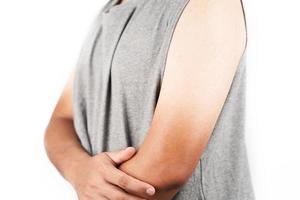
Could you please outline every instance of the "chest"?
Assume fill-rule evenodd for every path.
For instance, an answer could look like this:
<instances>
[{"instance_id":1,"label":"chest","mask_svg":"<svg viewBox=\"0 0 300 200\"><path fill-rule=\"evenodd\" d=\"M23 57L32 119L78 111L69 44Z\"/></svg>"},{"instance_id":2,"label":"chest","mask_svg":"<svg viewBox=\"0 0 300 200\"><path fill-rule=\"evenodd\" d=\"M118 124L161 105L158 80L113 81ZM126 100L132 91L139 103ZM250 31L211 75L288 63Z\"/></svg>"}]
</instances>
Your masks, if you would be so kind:
<instances>
[{"instance_id":1,"label":"chest","mask_svg":"<svg viewBox=\"0 0 300 200\"><path fill-rule=\"evenodd\" d=\"M135 9L119 13L115 12L103 16L102 23L98 34L95 39L93 48L91 50L91 65L94 72L100 76L107 76L109 75L113 84L120 84L124 87L128 85L132 87L135 85L140 85L157 78L161 76L162 62L164 60L165 56L162 46L166 38L166 32L168 27L168 23L167 19L163 13L160 16L154 13L147 11L139 12Z\"/></svg>"}]
</instances>

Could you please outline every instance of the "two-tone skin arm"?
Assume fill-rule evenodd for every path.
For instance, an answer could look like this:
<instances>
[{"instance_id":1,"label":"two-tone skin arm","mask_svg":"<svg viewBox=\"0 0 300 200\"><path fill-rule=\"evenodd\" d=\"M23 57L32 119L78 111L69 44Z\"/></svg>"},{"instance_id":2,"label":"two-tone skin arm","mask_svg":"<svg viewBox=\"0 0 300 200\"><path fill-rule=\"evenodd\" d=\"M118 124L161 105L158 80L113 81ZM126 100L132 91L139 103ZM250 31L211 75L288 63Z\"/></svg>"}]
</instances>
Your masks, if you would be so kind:
<instances>
[{"instance_id":1,"label":"two-tone skin arm","mask_svg":"<svg viewBox=\"0 0 300 200\"><path fill-rule=\"evenodd\" d=\"M168 53L166 66L160 94L151 125L145 138L134 157L120 165L119 169L139 179L147 182L156 187L156 194L148 199L168 200L172 198L186 182L191 175L207 144L230 89L237 67L246 47L246 30L241 0L190 0L182 14L177 24Z\"/></svg>"}]
</instances>

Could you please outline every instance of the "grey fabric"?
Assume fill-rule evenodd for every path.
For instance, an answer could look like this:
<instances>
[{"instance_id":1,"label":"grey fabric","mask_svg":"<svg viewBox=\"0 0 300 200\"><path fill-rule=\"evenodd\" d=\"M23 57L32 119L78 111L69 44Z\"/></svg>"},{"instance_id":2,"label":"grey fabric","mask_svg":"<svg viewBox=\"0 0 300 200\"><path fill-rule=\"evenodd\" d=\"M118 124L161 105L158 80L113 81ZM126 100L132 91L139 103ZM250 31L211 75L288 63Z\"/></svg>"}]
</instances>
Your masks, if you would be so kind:
<instances>
[{"instance_id":1,"label":"grey fabric","mask_svg":"<svg viewBox=\"0 0 300 200\"><path fill-rule=\"evenodd\" d=\"M176 23L189 0L129 0L117 6L117 0L110 0L102 7L92 23L82 47L76 68L74 80L73 91L74 126L82 145L91 156L100 152L120 149L129 146L137 146L142 143L150 125L160 90L168 50ZM244 140L245 87L246 79L245 67L246 55L246 50L242 57L225 103L209 142L194 172L188 181L173 199L180 200L253 200L254 198L247 158L246 146Z\"/></svg>"}]
</instances>

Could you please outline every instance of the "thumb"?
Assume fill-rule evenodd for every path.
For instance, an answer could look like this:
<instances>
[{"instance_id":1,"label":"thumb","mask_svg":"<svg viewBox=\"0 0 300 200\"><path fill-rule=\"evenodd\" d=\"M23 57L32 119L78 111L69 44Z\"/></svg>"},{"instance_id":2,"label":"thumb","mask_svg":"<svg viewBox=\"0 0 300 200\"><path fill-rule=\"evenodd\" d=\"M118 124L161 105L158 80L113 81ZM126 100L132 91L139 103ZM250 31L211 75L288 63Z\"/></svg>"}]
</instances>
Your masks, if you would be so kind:
<instances>
[{"instance_id":1,"label":"thumb","mask_svg":"<svg viewBox=\"0 0 300 200\"><path fill-rule=\"evenodd\" d=\"M128 160L134 155L136 151L134 147L127 147L126 149L115 151L110 152L106 152L106 153L115 163L116 164L120 164Z\"/></svg>"}]
</instances>

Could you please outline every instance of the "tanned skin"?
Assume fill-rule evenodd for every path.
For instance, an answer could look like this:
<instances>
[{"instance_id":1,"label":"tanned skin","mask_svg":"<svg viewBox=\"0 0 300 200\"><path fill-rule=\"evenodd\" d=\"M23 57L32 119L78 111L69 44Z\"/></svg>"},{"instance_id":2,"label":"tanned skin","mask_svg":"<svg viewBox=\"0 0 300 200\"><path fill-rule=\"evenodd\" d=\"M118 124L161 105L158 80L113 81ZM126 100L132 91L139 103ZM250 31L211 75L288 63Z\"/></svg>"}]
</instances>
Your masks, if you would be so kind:
<instances>
[{"instance_id":1,"label":"tanned skin","mask_svg":"<svg viewBox=\"0 0 300 200\"><path fill-rule=\"evenodd\" d=\"M72 72L55 108L45 132L44 141L46 151L49 158L54 165L64 178L69 181L76 191L79 200L117 199L121 199L138 200L145 199L150 196L146 192L150 187L150 193L152 196L155 190L151 185L134 178L132 176L128 175L117 168L120 164L131 158L136 152L135 148L131 147L123 150L112 152L103 152L93 156L90 156L82 147L75 131L73 123L72 101L73 75Z\"/></svg>"},{"instance_id":2,"label":"tanned skin","mask_svg":"<svg viewBox=\"0 0 300 200\"><path fill-rule=\"evenodd\" d=\"M136 150L109 152L104 152L95 157L91 157L83 150L75 133L72 122L72 74L62 94L54 111L45 134L45 145L50 159L66 179L73 185L79 196L79 200L122 199L129 199L140 198L162 200L171 200L187 181L195 168L206 146L226 99L239 62L245 50L246 44L246 30L241 0L229 0L225 1L213 0L190 0L184 10L178 22L174 33L169 51L160 94L151 125L143 142ZM146 189L155 186L155 194L151 196L145 193ZM118 191L118 196L108 196L114 191ZM98 177L96 181L93 177ZM113 187L111 183L115 183Z\"/></svg>"}]
</instances>

